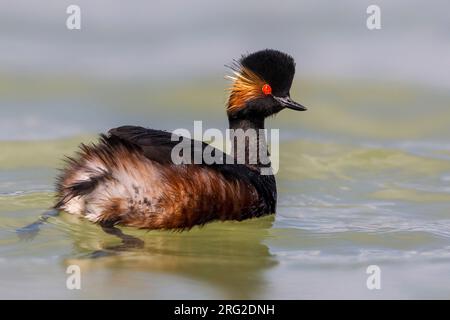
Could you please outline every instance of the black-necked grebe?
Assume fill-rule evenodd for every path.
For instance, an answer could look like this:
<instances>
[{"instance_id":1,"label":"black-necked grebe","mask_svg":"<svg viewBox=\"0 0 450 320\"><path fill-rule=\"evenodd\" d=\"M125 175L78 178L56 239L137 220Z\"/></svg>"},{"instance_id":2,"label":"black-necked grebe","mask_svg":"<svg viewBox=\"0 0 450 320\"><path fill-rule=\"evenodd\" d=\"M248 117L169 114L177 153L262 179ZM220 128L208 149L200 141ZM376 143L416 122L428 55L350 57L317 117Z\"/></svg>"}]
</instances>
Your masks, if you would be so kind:
<instances>
[{"instance_id":1,"label":"black-necked grebe","mask_svg":"<svg viewBox=\"0 0 450 320\"><path fill-rule=\"evenodd\" d=\"M174 164L171 155L172 148L177 144L168 132L133 126L125 126L110 130L107 135L102 135L99 142L94 145L82 145L76 157L69 158L67 166L58 180L56 209L83 216L103 226L123 225L151 229L188 229L196 225L201 225L213 220L240 220L275 213L277 194L274 175L261 175L262 166L268 167L258 160L254 163L247 162L250 157L245 156L244 163L238 164L229 162L208 164ZM227 108L230 129L254 130L263 129L265 118L275 114L285 108L302 111L307 109L290 99L289 93L295 71L295 63L291 56L275 50L263 50L242 57L233 64L234 76ZM214 148L215 157L236 157L235 153L229 156ZM200 152L210 145L201 142ZM248 140L243 151L249 153Z\"/></svg>"}]
</instances>

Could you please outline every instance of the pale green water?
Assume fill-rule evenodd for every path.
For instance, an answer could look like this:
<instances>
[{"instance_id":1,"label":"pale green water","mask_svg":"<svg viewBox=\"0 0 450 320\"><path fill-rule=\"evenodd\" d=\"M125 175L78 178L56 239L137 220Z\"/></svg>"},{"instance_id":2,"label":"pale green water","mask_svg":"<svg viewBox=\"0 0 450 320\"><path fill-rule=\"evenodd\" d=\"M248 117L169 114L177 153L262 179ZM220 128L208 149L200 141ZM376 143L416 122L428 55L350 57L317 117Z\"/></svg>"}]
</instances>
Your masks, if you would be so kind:
<instances>
[{"instance_id":1,"label":"pale green water","mask_svg":"<svg viewBox=\"0 0 450 320\"><path fill-rule=\"evenodd\" d=\"M172 91L161 85L146 84L88 83L63 79L54 80L14 79L8 78L1 87L2 102L0 113L0 248L0 298L354 298L450 298L450 102L450 96L446 91L377 83L303 81L292 90L293 97L311 107L307 113L286 112L267 122L271 128L281 128L280 169L278 174L279 202L277 215L243 222L214 223L182 233L133 230L125 227L123 231L145 241L145 247L93 259L88 255L98 250L113 252L111 247L120 243L117 238L106 234L97 226L67 214L51 218L32 241L20 241L14 230L32 222L52 204L54 179L63 155L73 153L78 143L96 139L94 133L121 124L137 124L166 129L181 127L192 128L194 120L205 120L204 127L225 128L223 81L200 81L195 83L171 85ZM65 270L69 264L79 264L82 270L82 290L67 291ZM366 288L366 267L376 263L382 270L382 290L372 292Z\"/></svg>"}]
</instances>

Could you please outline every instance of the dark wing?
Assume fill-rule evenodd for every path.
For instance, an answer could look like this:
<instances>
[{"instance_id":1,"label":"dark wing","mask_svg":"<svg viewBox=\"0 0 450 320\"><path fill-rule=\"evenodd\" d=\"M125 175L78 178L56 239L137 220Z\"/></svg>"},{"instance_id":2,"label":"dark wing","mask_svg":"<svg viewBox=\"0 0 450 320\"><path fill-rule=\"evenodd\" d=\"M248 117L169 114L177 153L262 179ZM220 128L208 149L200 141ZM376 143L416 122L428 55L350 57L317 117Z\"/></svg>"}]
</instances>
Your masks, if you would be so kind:
<instances>
[{"instance_id":1,"label":"dark wing","mask_svg":"<svg viewBox=\"0 0 450 320\"><path fill-rule=\"evenodd\" d=\"M203 154L203 150L209 145L205 143L197 141L176 135L174 135L170 132L145 128L136 126L124 126L112 129L108 132L110 136L117 137L142 149L144 155L151 160L164 164L169 164L173 163L171 155L172 149L184 139L185 142L191 144L190 163L194 163L194 154L199 153ZM225 161L226 154L214 147L211 154L221 156ZM198 159L202 159L200 156Z\"/></svg>"}]
</instances>

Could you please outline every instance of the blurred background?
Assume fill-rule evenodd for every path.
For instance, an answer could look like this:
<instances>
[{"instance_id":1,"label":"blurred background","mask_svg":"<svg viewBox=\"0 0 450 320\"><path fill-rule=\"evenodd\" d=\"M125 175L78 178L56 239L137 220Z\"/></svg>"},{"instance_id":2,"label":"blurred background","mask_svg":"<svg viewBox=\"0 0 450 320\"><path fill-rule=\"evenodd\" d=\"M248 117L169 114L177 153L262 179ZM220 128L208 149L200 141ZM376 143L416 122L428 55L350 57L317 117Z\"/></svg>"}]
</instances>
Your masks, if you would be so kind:
<instances>
[{"instance_id":1,"label":"blurred background","mask_svg":"<svg viewBox=\"0 0 450 320\"><path fill-rule=\"evenodd\" d=\"M191 1L51 1L18 0L0 2L0 268L0 297L123 298L450 298L450 57L450 4L446 1L403 0L389 1ZM96 260L84 257L91 251L109 248L114 241L95 226L66 215L52 219L32 242L19 242L14 229L31 222L53 203L53 182L64 154L73 154L79 142L95 141L97 134L117 125L132 124L162 129L193 128L193 120L204 120L203 127L226 128L225 104L227 97L226 65L243 54L270 47L292 54L298 65L291 96L310 108L302 114L283 112L267 124L281 131L278 216L244 223L218 223L182 235L128 230L146 241L146 251L127 252ZM65 266L74 260L88 270L85 290L75 292L65 289ZM369 291L365 286L366 266L378 263L385 276L382 290ZM66 29L67 7L73 3L81 7L81 30ZM367 7L373 3L381 8L381 30L366 29Z\"/></svg>"}]
</instances>

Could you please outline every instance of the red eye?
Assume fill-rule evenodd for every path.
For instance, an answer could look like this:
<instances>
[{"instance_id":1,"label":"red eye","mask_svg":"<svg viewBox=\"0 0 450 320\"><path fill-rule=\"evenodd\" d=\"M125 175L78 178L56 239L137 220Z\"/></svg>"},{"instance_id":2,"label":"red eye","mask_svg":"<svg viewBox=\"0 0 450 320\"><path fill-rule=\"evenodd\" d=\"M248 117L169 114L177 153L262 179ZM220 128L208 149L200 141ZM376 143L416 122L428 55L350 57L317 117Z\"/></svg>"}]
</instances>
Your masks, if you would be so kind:
<instances>
[{"instance_id":1,"label":"red eye","mask_svg":"<svg viewBox=\"0 0 450 320\"><path fill-rule=\"evenodd\" d=\"M268 95L272 93L272 89L270 85L268 84L264 84L262 88L263 93L266 95Z\"/></svg>"}]
</instances>

